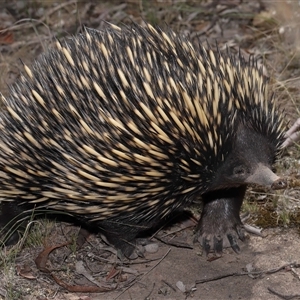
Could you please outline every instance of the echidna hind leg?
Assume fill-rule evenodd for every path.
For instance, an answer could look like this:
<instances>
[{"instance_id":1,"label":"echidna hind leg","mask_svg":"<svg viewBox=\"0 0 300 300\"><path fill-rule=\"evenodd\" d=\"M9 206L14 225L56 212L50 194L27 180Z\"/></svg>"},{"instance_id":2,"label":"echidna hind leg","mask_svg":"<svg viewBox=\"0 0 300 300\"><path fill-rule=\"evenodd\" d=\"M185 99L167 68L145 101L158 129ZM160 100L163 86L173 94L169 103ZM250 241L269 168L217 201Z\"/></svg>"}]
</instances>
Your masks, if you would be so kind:
<instances>
[{"instance_id":1,"label":"echidna hind leg","mask_svg":"<svg viewBox=\"0 0 300 300\"><path fill-rule=\"evenodd\" d=\"M202 243L204 250L207 254L212 251L216 253L222 253L223 248L231 246L235 252L239 252L238 240L245 240L243 225L240 218L240 211L246 189L246 185L238 188L233 188L225 190L220 190L208 193L203 196L203 202L204 204L202 214L197 229L195 239L194 241Z\"/></svg>"}]
</instances>

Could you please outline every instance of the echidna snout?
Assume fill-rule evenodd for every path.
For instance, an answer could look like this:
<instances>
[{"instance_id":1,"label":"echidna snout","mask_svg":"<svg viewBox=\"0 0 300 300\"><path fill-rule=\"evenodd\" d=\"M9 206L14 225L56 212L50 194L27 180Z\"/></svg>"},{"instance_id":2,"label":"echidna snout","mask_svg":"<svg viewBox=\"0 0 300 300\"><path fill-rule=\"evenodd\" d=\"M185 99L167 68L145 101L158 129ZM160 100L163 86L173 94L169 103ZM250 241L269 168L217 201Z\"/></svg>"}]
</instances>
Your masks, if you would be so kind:
<instances>
[{"instance_id":1,"label":"echidna snout","mask_svg":"<svg viewBox=\"0 0 300 300\"><path fill-rule=\"evenodd\" d=\"M11 87L9 96L4 100L4 108L0 120L0 194L3 210L12 214L1 216L0 223L13 218L17 211L42 207L51 210L68 213L86 225L99 229L115 247L121 250L125 256L132 257L136 243L136 237L166 218L179 207L188 206L202 195L204 206L195 239L201 240L206 251L221 252L224 244L227 239L234 250L238 250L237 240L244 238L239 213L248 183L273 184L279 180L271 171L271 167L278 155L285 131L283 116L276 107L274 99L269 97L267 81L253 60L246 61L240 56L236 57L227 52L214 52L199 43L193 43L189 38L146 24L145 28L133 23L131 27L119 28L113 26L101 31L87 29L81 34L61 43L57 42L56 47L38 58L31 69L24 67L25 74Z\"/></svg>"},{"instance_id":2,"label":"echidna snout","mask_svg":"<svg viewBox=\"0 0 300 300\"><path fill-rule=\"evenodd\" d=\"M246 183L251 184L256 184L260 185L274 189L282 189L286 187L286 184L284 180L278 176L268 167L264 165L259 163L260 164L257 164L255 169L252 175L251 175L247 178Z\"/></svg>"}]
</instances>

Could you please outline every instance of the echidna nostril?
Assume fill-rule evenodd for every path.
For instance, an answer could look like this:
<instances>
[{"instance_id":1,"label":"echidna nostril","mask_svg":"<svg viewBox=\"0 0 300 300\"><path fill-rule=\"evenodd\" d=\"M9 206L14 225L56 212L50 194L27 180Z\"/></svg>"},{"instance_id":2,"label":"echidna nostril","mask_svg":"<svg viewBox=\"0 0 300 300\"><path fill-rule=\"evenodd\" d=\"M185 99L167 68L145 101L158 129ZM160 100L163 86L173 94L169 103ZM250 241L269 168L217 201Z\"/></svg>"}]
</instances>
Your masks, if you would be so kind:
<instances>
[{"instance_id":1,"label":"echidna nostril","mask_svg":"<svg viewBox=\"0 0 300 300\"><path fill-rule=\"evenodd\" d=\"M274 182L271 187L273 189L285 189L287 186L287 180L283 178L280 178Z\"/></svg>"}]
</instances>

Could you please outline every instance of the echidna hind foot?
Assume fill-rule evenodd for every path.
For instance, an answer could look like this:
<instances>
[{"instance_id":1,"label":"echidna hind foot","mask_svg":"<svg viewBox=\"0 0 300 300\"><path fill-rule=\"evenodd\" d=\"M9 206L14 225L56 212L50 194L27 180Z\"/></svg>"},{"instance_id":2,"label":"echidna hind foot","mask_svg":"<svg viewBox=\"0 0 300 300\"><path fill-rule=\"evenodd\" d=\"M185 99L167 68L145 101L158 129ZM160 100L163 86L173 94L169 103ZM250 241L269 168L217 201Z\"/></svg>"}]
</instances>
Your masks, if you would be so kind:
<instances>
[{"instance_id":1,"label":"echidna hind foot","mask_svg":"<svg viewBox=\"0 0 300 300\"><path fill-rule=\"evenodd\" d=\"M238 253L240 252L240 248L238 244L238 240L245 240L243 225L240 218L240 210L246 189L246 185L238 188L233 188L226 190L220 190L203 195L203 202L204 204L202 213L196 232L194 242L200 242L206 254L213 252L219 255L222 253L223 249L231 246L234 251Z\"/></svg>"},{"instance_id":2,"label":"echidna hind foot","mask_svg":"<svg viewBox=\"0 0 300 300\"><path fill-rule=\"evenodd\" d=\"M133 226L135 225L128 226L121 221L110 220L106 220L100 222L97 224L100 230L103 235L104 240L105 240L112 245L118 250L118 254L121 258L125 257L129 259L135 259L138 257L144 257L145 250L143 246L148 243L146 239L138 238L137 237L141 231L140 226Z\"/></svg>"}]
</instances>

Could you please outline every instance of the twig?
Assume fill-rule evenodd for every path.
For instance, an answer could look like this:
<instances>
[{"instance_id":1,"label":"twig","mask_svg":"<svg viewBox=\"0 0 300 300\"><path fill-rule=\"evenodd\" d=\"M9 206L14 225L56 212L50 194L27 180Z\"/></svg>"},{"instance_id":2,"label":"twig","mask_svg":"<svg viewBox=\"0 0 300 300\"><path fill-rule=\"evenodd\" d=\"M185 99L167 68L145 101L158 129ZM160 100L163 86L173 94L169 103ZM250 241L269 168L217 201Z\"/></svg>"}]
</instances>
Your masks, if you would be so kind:
<instances>
[{"instance_id":1,"label":"twig","mask_svg":"<svg viewBox=\"0 0 300 300\"><path fill-rule=\"evenodd\" d=\"M263 237L262 230L263 229L257 228L248 224L245 224L243 225L246 232L254 234L258 236Z\"/></svg>"},{"instance_id":2,"label":"twig","mask_svg":"<svg viewBox=\"0 0 300 300\"><path fill-rule=\"evenodd\" d=\"M176 291L176 290L170 283L165 280L162 279L162 282L172 289L175 293Z\"/></svg>"},{"instance_id":3,"label":"twig","mask_svg":"<svg viewBox=\"0 0 300 300\"><path fill-rule=\"evenodd\" d=\"M243 272L235 272L217 276L205 279L197 280L196 279L195 284L200 284L218 280L229 277L236 276L240 276L251 275L255 276L265 274L272 274L277 272L288 267L293 268L299 268L300 265L296 263L289 263L276 268L263 271Z\"/></svg>"},{"instance_id":4,"label":"twig","mask_svg":"<svg viewBox=\"0 0 300 300\"><path fill-rule=\"evenodd\" d=\"M117 299L122 295L129 289L137 282L140 281L147 275L162 262L169 253L171 250L171 248L169 248L165 255L157 262L158 263L154 265L149 271L142 275L139 279L134 281L125 289L115 298L113 299L115 300Z\"/></svg>"},{"instance_id":5,"label":"twig","mask_svg":"<svg viewBox=\"0 0 300 300\"><path fill-rule=\"evenodd\" d=\"M161 242L167 245L169 245L179 248L193 249L194 248L190 245L186 243L182 242L171 241L167 241L164 239L160 237L156 236L153 237L155 238Z\"/></svg>"},{"instance_id":6,"label":"twig","mask_svg":"<svg viewBox=\"0 0 300 300\"><path fill-rule=\"evenodd\" d=\"M155 282L154 282L151 290L147 296L143 298L145 299L144 300L150 299L150 297L153 291L155 286Z\"/></svg>"},{"instance_id":7,"label":"twig","mask_svg":"<svg viewBox=\"0 0 300 300\"><path fill-rule=\"evenodd\" d=\"M277 296L282 299L287 300L295 299L296 298L300 298L300 294L290 295L284 295L279 293L272 289L273 288L268 287L269 292Z\"/></svg>"},{"instance_id":8,"label":"twig","mask_svg":"<svg viewBox=\"0 0 300 300\"><path fill-rule=\"evenodd\" d=\"M300 131L299 133L300 127L300 118L298 118L294 124L292 126L285 134L286 141L285 139L284 143L283 141L282 148L286 148L295 143L299 140L300 136Z\"/></svg>"},{"instance_id":9,"label":"twig","mask_svg":"<svg viewBox=\"0 0 300 300\"><path fill-rule=\"evenodd\" d=\"M39 23L45 25L49 30L49 27L44 23L47 18L52 14L58 10L63 8L69 5L75 4L79 1L75 0L70 0L72 1L64 2L56 6L52 9L47 11L41 18L37 20L35 19L25 18L15 22L15 25L9 27L2 30L0 30L0 32L4 32L8 30L12 31L20 28L25 29L32 27L32 23L34 22ZM30 23L23 25L25 24L19 24L22 23L27 22L30 21Z\"/></svg>"}]
</instances>

